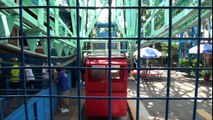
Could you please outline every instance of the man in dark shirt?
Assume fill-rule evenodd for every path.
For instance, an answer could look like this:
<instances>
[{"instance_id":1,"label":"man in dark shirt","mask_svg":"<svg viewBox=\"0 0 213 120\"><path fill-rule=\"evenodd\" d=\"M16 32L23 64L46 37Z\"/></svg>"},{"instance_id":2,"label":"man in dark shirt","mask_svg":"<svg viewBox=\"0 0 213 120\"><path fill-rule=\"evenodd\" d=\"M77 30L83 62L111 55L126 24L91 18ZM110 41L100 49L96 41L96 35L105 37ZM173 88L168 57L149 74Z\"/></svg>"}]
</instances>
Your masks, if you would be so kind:
<instances>
[{"instance_id":1,"label":"man in dark shirt","mask_svg":"<svg viewBox=\"0 0 213 120\"><path fill-rule=\"evenodd\" d=\"M63 69L58 68L57 70L56 68L57 74L56 84L57 82L59 85L59 87L61 91L61 94L64 96L69 96L70 90L71 88L68 82L69 82L67 73L62 70ZM69 98L63 98L61 101L61 108L62 106L61 111L62 113L66 113L70 111L70 103Z\"/></svg>"}]
</instances>

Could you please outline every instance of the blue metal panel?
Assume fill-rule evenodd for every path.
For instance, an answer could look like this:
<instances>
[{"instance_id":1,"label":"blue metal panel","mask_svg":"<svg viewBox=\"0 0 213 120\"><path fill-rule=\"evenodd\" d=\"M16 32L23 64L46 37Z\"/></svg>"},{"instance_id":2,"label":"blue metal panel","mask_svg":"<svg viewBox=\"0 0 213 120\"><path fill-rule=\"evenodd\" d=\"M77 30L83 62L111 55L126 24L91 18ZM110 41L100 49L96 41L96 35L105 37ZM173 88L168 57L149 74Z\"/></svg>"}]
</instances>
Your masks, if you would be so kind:
<instances>
[{"instance_id":1,"label":"blue metal panel","mask_svg":"<svg viewBox=\"0 0 213 120\"><path fill-rule=\"evenodd\" d=\"M1 98L0 99L0 120L3 120L3 100L5 99Z\"/></svg>"},{"instance_id":2,"label":"blue metal panel","mask_svg":"<svg viewBox=\"0 0 213 120\"><path fill-rule=\"evenodd\" d=\"M121 53L126 53L127 51L127 44L128 46L127 42L121 42L121 51L122 49ZM123 51L124 50L126 51Z\"/></svg>"},{"instance_id":3,"label":"blue metal panel","mask_svg":"<svg viewBox=\"0 0 213 120\"><path fill-rule=\"evenodd\" d=\"M19 108L4 120L16 120L18 118L24 120L26 120L25 115L26 114L24 109L24 105L23 105Z\"/></svg>"},{"instance_id":4,"label":"blue metal panel","mask_svg":"<svg viewBox=\"0 0 213 120\"><path fill-rule=\"evenodd\" d=\"M38 104L37 109L38 113L37 111L38 120L46 119L45 118L45 112L44 103L44 99L42 98L38 98L37 102L36 103Z\"/></svg>"},{"instance_id":5,"label":"blue metal panel","mask_svg":"<svg viewBox=\"0 0 213 120\"><path fill-rule=\"evenodd\" d=\"M97 23L96 27L98 27L96 29L97 33L97 37L109 37L109 33L108 35L109 31L109 24L107 23ZM116 25L117 24L113 23L110 25L111 27L110 26L111 30L110 28L111 37L115 37L116 35ZM105 28L107 30L105 31L101 31L102 28Z\"/></svg>"},{"instance_id":6,"label":"blue metal panel","mask_svg":"<svg viewBox=\"0 0 213 120\"><path fill-rule=\"evenodd\" d=\"M33 4L38 5L39 0L31 0Z\"/></svg>"},{"instance_id":7,"label":"blue metal panel","mask_svg":"<svg viewBox=\"0 0 213 120\"><path fill-rule=\"evenodd\" d=\"M28 116L29 120L31 120L36 117L37 117L38 120L49 120L51 118L50 115L50 99L48 98L30 98L32 99L28 100L27 104ZM26 114L25 111L24 105L18 108L18 109L5 119L6 120L17 120L17 118L21 120L26 120L25 115ZM58 105L58 98L53 98L52 104L53 108L53 114L56 110ZM45 95L49 95L49 89L45 89L47 90L43 90L38 93L37 96ZM55 86L53 86L52 93L54 94L58 94L57 87ZM35 116L36 115L38 116Z\"/></svg>"}]
</instances>

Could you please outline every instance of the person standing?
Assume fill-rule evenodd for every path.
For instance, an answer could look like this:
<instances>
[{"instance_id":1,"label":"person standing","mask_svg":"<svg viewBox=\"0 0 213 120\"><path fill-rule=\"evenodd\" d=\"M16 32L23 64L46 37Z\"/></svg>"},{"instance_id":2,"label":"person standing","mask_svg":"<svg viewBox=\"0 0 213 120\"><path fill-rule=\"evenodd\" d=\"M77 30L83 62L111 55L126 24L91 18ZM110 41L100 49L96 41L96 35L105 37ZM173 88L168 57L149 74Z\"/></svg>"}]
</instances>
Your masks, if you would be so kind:
<instances>
[{"instance_id":1,"label":"person standing","mask_svg":"<svg viewBox=\"0 0 213 120\"><path fill-rule=\"evenodd\" d=\"M27 88L29 88L33 89L34 87L34 83L35 77L33 73L32 68L31 69L29 64L27 64L24 66L29 68L25 68L25 72L27 83ZM27 61L24 63L29 63Z\"/></svg>"},{"instance_id":2,"label":"person standing","mask_svg":"<svg viewBox=\"0 0 213 120\"><path fill-rule=\"evenodd\" d=\"M49 69L47 68L43 68L42 70L43 78L45 79L49 79ZM43 67L48 67L48 59L44 62L46 63L43 63ZM51 65L52 66L53 66L52 62Z\"/></svg>"},{"instance_id":3,"label":"person standing","mask_svg":"<svg viewBox=\"0 0 213 120\"><path fill-rule=\"evenodd\" d=\"M57 73L56 83L59 84L59 87L61 91L61 95L65 96L69 96L70 90L71 88L69 84L69 80L67 79L69 79L67 73L62 70L63 69L58 68L56 69ZM66 113L70 111L70 103L69 98L61 98L63 99L59 102L61 102L60 104L62 108L61 107L61 112L64 113Z\"/></svg>"},{"instance_id":4,"label":"person standing","mask_svg":"<svg viewBox=\"0 0 213 120\"><path fill-rule=\"evenodd\" d=\"M18 62L18 58L15 57L10 60L15 63L13 65L12 67L14 68L10 71L10 82L11 88L15 89L19 88L20 75L20 71Z\"/></svg>"},{"instance_id":5,"label":"person standing","mask_svg":"<svg viewBox=\"0 0 213 120\"><path fill-rule=\"evenodd\" d=\"M42 78L43 76L42 84L42 88L47 88L48 87L49 79L49 68L43 68L42 71ZM48 60L47 58L44 64L43 62L43 67L48 67ZM53 66L52 62L51 65L52 66ZM52 72L52 74L53 74L53 73ZM52 79L53 79L53 78L52 77Z\"/></svg>"}]
</instances>

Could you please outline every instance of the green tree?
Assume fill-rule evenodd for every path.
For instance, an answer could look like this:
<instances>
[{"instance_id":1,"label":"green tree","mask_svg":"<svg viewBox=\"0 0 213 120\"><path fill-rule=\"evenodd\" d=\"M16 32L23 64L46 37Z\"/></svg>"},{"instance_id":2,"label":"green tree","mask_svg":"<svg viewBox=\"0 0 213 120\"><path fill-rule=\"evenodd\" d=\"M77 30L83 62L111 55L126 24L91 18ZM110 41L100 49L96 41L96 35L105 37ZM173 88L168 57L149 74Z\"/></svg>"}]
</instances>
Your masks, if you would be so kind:
<instances>
[{"instance_id":1,"label":"green tree","mask_svg":"<svg viewBox=\"0 0 213 120\"><path fill-rule=\"evenodd\" d=\"M171 51L172 65L176 65L178 60L178 54L179 44L178 44L175 42L173 42L171 47ZM163 42L162 41L161 46L162 52L161 50L162 54L162 63L164 63L164 59L165 61L168 57L168 47L169 47L167 42Z\"/></svg>"}]
</instances>

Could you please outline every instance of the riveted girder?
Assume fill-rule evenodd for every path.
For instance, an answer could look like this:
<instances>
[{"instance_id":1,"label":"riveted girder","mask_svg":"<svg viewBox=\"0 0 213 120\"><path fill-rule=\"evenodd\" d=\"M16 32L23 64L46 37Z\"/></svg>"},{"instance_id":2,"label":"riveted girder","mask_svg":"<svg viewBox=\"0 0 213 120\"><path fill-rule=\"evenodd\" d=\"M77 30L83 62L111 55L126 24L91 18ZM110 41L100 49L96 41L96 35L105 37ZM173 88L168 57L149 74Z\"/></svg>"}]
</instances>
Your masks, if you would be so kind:
<instances>
[{"instance_id":1,"label":"riveted girder","mask_svg":"<svg viewBox=\"0 0 213 120\"><path fill-rule=\"evenodd\" d=\"M75 8L77 4L75 0L50 0L50 21L49 19L50 27L50 37L66 37L62 39L51 39L51 44L50 48L55 48L58 56L72 54L76 52L77 42L77 33L79 33L80 41L80 49L84 49L84 42L88 42L93 39L81 39L81 37L90 37L91 33L98 22L104 22L108 24L109 10L103 7L109 7L110 3L112 7L140 7L137 0L111 0L111 4L108 0L79 0L79 8ZM169 9L151 9L141 8L142 13L139 17L138 12L138 9L133 8L123 9L117 9L111 8L111 23L115 23L118 31L122 35L118 36L124 38L132 37L137 38L139 29L141 32L141 37L168 37L169 17ZM24 31L26 31L26 36L47 36L47 19L46 8L26 8L22 10L23 24ZM197 25L198 17L198 9L172 9L172 36L178 35L182 32L186 31L190 28ZM19 9L14 9L6 10L0 9L0 13L1 17L0 21L0 25L5 28L0 30L0 36L6 36L11 33L12 27L19 27L20 23L18 19L16 21L14 14L19 15ZM141 6L169 6L169 0L141 0ZM182 0L177 0L173 2L173 6L198 6L198 0L191 0L186 1ZM45 0L39 0L35 1L27 0L23 1L23 6L44 6L47 4ZM127 43L128 52L129 52L131 56L137 46L136 40L126 40L129 42L121 41ZM0 4L5 7L16 6L20 5L13 0L4 1L6 0L0 0ZM27 39L28 43L30 47L30 51L35 51L36 47L37 39ZM212 12L211 10L204 9L200 11L202 12L201 17L202 20L211 16ZM142 39L141 42L141 47L160 42L159 40L151 40L147 41ZM63 9L69 14L65 15L69 23L68 25L60 15L60 10ZM41 39L42 46L45 54L47 54L46 39ZM207 5L211 3L211 0L201 0L201 5ZM33 34L27 33L27 31L33 30L37 30L40 32ZM139 28L139 18L144 19L143 23L141 19L141 28ZM84 7L92 7L99 7L95 9L88 9ZM51 6L61 6L62 8L57 8L51 8ZM63 6L71 6L71 8L64 8ZM4 24L6 20L10 24L8 25ZM144 11L149 14L143 15ZM62 5L62 2L64 2L67 4ZM79 13L77 16L77 9ZM79 27L77 32L77 26ZM66 54L61 54L64 52Z\"/></svg>"},{"instance_id":2,"label":"riveted girder","mask_svg":"<svg viewBox=\"0 0 213 120\"><path fill-rule=\"evenodd\" d=\"M47 41L48 43L47 39L40 39L40 42L43 49L44 54L47 55L48 55L48 46ZM50 50L53 48L54 40L51 39L50 42Z\"/></svg>"},{"instance_id":3,"label":"riveted girder","mask_svg":"<svg viewBox=\"0 0 213 120\"><path fill-rule=\"evenodd\" d=\"M64 44L60 42L55 42L54 45L53 45L57 54L57 56L61 57L62 55L63 50L64 48Z\"/></svg>"},{"instance_id":4,"label":"riveted girder","mask_svg":"<svg viewBox=\"0 0 213 120\"><path fill-rule=\"evenodd\" d=\"M17 18L17 14L15 14L11 13L11 14L7 16L5 15L0 15L0 28L1 26L0 31L0 36L3 37L9 37L11 33L14 26L15 21ZM6 40L2 40L0 41L7 42L7 40Z\"/></svg>"},{"instance_id":5,"label":"riveted girder","mask_svg":"<svg viewBox=\"0 0 213 120\"><path fill-rule=\"evenodd\" d=\"M36 47L37 45L38 39L36 38L34 39L27 39L27 41L29 48L30 51L35 52ZM25 36L33 36L38 37L36 36L41 36L41 35L40 31L30 30L29 30L25 32Z\"/></svg>"}]
</instances>

